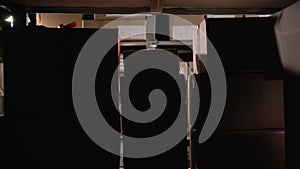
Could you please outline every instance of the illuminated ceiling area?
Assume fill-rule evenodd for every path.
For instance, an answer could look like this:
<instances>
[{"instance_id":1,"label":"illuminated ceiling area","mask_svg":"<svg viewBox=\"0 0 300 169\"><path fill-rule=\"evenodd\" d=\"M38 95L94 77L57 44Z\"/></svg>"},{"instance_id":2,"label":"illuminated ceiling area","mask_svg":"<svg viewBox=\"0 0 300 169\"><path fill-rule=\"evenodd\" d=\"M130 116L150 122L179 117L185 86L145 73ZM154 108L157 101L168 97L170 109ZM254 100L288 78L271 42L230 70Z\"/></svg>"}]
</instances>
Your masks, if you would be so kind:
<instances>
[{"instance_id":1,"label":"illuminated ceiling area","mask_svg":"<svg viewBox=\"0 0 300 169\"><path fill-rule=\"evenodd\" d=\"M215 13L224 13L222 14L231 13L269 13L286 7L290 5L297 0L225 0L178 0L111 0L113 1L100 0L94 1L96 0L9 0L10 2L26 6L30 10L40 12L53 12L58 13L64 11L68 13L71 12L76 12L83 13L87 12L102 13L127 13L148 12L152 11L156 12L175 13L193 13L195 14L200 13L204 14Z\"/></svg>"},{"instance_id":2,"label":"illuminated ceiling area","mask_svg":"<svg viewBox=\"0 0 300 169\"><path fill-rule=\"evenodd\" d=\"M291 4L296 0L226 0L228 1L220 0L184 0L186 1L178 0L125 0L127 1L121 0L116 0L110 1L100 0L94 1L96 0L49 0L45 1L37 0L10 0L17 3L22 4L26 6L41 7L150 7L154 4L159 4L165 7L184 7L207 8L281 8Z\"/></svg>"},{"instance_id":3,"label":"illuminated ceiling area","mask_svg":"<svg viewBox=\"0 0 300 169\"><path fill-rule=\"evenodd\" d=\"M76 21L76 27L86 28L91 27L98 27L105 24L110 20L116 17L107 17L106 14L128 14L150 12L160 12L179 15L192 15L186 17L194 21L195 15L207 15L211 14L222 15L233 15L237 17L253 15L255 16L268 14L273 14L292 4L298 0L226 0L228 1L220 0L139 0L114 0L110 1L98 0L0 0L1 10L0 12L7 11L13 16L13 21L11 25L18 26L23 26L28 25L29 20L40 25L44 25L47 27L57 27L60 23L65 24L69 22ZM96 17L92 20L101 20L101 23L96 23L83 19L83 14L87 14L92 15L97 14L101 17ZM7 20L7 14L0 15L5 17L0 20ZM201 22L198 18L197 23ZM85 23L80 20L86 20ZM29 16L26 19L25 15Z\"/></svg>"}]
</instances>

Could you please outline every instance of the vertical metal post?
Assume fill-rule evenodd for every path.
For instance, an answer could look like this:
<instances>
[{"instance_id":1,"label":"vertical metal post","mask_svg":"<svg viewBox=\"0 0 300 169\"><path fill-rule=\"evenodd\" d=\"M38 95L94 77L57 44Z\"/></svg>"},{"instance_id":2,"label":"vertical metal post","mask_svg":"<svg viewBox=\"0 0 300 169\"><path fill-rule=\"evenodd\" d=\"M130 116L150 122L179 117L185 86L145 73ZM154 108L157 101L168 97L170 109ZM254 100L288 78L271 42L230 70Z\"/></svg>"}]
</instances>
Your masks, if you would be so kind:
<instances>
[{"instance_id":1,"label":"vertical metal post","mask_svg":"<svg viewBox=\"0 0 300 169\"><path fill-rule=\"evenodd\" d=\"M156 15L154 14L152 15L147 15L146 18L146 48L149 49L155 49L156 47L156 41L157 41L155 36L156 30Z\"/></svg>"},{"instance_id":2,"label":"vertical metal post","mask_svg":"<svg viewBox=\"0 0 300 169\"><path fill-rule=\"evenodd\" d=\"M189 163L190 169L194 169L193 157L192 152L193 154L192 150L193 152L192 145L192 138L193 140L192 134L191 117L191 99L190 101L191 97L191 76L189 73L187 80L187 112L188 124L187 131L188 129L189 146Z\"/></svg>"}]
</instances>

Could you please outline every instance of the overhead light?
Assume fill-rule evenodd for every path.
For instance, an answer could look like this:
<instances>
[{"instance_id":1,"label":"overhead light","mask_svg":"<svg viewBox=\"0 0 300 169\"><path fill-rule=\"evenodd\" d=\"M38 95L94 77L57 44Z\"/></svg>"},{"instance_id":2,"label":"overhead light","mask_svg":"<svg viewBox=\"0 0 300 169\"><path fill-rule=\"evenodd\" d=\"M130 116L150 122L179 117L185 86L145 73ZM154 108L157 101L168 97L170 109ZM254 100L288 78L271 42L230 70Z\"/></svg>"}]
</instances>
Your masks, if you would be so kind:
<instances>
[{"instance_id":1,"label":"overhead light","mask_svg":"<svg viewBox=\"0 0 300 169\"><path fill-rule=\"evenodd\" d=\"M270 17L272 15L259 15L259 17Z\"/></svg>"},{"instance_id":2,"label":"overhead light","mask_svg":"<svg viewBox=\"0 0 300 169\"><path fill-rule=\"evenodd\" d=\"M11 27L13 27L13 16L10 16L4 20L7 22L10 22L11 23Z\"/></svg>"},{"instance_id":3,"label":"overhead light","mask_svg":"<svg viewBox=\"0 0 300 169\"><path fill-rule=\"evenodd\" d=\"M14 17L10 16L4 20L7 22L13 22L13 18Z\"/></svg>"},{"instance_id":4,"label":"overhead light","mask_svg":"<svg viewBox=\"0 0 300 169\"><path fill-rule=\"evenodd\" d=\"M235 15L206 15L207 18L234 18L237 16Z\"/></svg>"}]
</instances>

